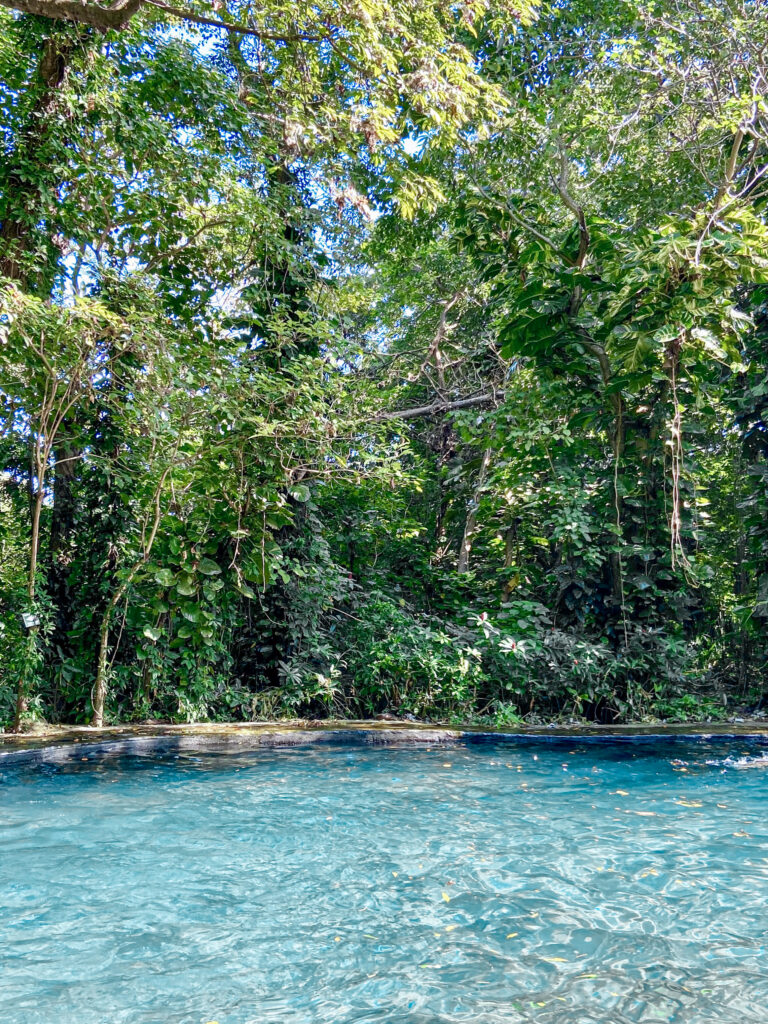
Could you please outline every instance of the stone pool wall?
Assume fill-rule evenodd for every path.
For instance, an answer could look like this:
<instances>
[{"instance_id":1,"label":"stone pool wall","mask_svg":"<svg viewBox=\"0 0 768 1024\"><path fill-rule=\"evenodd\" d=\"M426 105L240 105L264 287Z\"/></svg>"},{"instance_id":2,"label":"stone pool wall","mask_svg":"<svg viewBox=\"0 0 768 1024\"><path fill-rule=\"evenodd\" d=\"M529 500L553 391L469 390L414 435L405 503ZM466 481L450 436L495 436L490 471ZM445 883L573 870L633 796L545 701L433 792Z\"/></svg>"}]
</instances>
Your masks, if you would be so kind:
<instances>
[{"instance_id":1,"label":"stone pool wall","mask_svg":"<svg viewBox=\"0 0 768 1024\"><path fill-rule=\"evenodd\" d=\"M257 749L315 744L338 745L388 745L477 743L502 740L543 742L654 741L679 738L691 741L718 738L741 738L768 744L768 721L710 724L706 723L609 726L518 726L513 731L470 727L446 727L424 723L387 721L355 721L203 724L185 725L150 724L102 728L80 727L64 728L50 727L27 735L0 734L0 767L14 763L52 763L93 756L136 754L147 755L190 751L234 753Z\"/></svg>"}]
</instances>

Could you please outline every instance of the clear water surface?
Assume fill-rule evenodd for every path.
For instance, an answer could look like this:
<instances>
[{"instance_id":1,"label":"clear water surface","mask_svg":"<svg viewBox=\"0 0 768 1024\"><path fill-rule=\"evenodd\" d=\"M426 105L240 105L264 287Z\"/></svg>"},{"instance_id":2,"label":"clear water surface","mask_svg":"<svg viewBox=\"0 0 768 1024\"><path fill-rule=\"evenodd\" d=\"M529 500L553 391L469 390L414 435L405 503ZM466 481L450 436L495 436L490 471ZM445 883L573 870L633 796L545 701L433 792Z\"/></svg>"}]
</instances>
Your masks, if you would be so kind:
<instances>
[{"instance_id":1,"label":"clear water surface","mask_svg":"<svg viewBox=\"0 0 768 1024\"><path fill-rule=\"evenodd\" d=\"M0 779L0 1021L4 1024L373 1024L378 1021L405 1024L562 1024L666 1022L681 1024L765 1024L768 1019L768 758L736 741L726 745L484 745L450 748L304 748L236 756L174 756L7 770Z\"/></svg>"}]
</instances>

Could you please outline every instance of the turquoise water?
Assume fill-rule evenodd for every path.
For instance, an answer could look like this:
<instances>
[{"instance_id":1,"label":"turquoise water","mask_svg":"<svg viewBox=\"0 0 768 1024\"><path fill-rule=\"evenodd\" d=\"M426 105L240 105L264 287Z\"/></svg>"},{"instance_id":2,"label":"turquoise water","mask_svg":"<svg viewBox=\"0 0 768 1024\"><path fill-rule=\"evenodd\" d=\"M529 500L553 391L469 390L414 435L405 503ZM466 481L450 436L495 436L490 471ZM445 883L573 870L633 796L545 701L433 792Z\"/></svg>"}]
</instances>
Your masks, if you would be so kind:
<instances>
[{"instance_id":1,"label":"turquoise water","mask_svg":"<svg viewBox=\"0 0 768 1024\"><path fill-rule=\"evenodd\" d=\"M743 745L539 745L404 749L308 748L244 755L124 759L10 770L0 775L0 1023L5 1024L370 1024L374 1022L508 1024L765 1023L768 1019L768 760Z\"/></svg>"}]
</instances>

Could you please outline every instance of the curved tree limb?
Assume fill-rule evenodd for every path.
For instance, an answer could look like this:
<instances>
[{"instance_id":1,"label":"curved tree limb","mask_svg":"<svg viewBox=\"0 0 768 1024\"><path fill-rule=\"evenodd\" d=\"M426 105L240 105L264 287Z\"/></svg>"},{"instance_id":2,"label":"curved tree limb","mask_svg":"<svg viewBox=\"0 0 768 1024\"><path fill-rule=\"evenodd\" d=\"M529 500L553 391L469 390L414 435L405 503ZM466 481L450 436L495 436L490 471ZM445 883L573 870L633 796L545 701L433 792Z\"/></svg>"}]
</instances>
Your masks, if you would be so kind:
<instances>
[{"instance_id":1,"label":"curved tree limb","mask_svg":"<svg viewBox=\"0 0 768 1024\"><path fill-rule=\"evenodd\" d=\"M105 32L111 30L125 28L133 16L144 4L145 0L118 0L109 8L82 0L0 0L2 6L28 14L85 25Z\"/></svg>"},{"instance_id":2,"label":"curved tree limb","mask_svg":"<svg viewBox=\"0 0 768 1024\"><path fill-rule=\"evenodd\" d=\"M302 33L286 34L267 33L257 29L239 24L230 23L200 15L182 8L178 8L164 3L159 0L142 0L149 5L164 11L180 19L203 25L221 28L230 32L253 36L263 40L283 42L315 42L320 41L321 37Z\"/></svg>"},{"instance_id":3,"label":"curved tree limb","mask_svg":"<svg viewBox=\"0 0 768 1024\"><path fill-rule=\"evenodd\" d=\"M320 37L299 33L282 35L264 32L250 26L227 22L167 4L159 0L118 0L108 7L86 0L0 0L1 6L24 13L61 21L65 21L88 26L102 32L125 29L134 15L143 7L150 6L187 22L219 28L229 32L253 36L260 39L285 42L306 41L318 41Z\"/></svg>"}]
</instances>

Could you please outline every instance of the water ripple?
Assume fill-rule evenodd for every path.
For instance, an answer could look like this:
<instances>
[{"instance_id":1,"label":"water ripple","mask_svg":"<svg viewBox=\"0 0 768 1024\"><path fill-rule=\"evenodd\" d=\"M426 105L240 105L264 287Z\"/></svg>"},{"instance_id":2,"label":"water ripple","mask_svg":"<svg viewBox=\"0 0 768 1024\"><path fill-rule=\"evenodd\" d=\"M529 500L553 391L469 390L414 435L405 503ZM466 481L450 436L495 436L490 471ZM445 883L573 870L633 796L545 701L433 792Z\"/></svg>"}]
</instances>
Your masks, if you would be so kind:
<instances>
[{"instance_id":1,"label":"water ripple","mask_svg":"<svg viewBox=\"0 0 768 1024\"><path fill-rule=\"evenodd\" d=\"M698 744L685 749L593 745L568 749L522 747L290 750L236 757L139 758L5 773L0 780L0 1017L4 1024L205 1024L524 1024L765 1024L768 1004L768 825L763 754Z\"/></svg>"}]
</instances>

